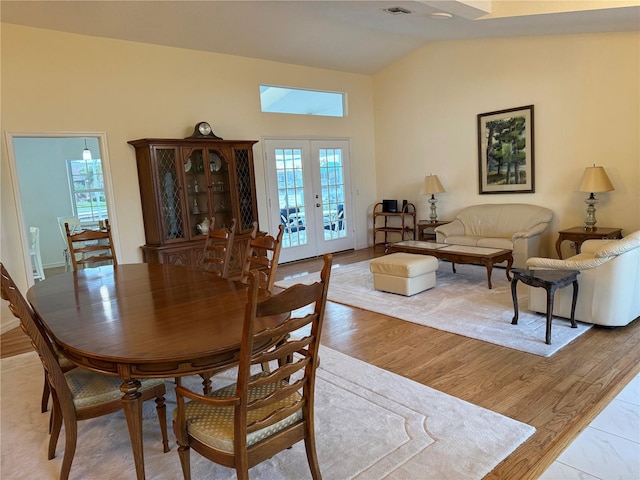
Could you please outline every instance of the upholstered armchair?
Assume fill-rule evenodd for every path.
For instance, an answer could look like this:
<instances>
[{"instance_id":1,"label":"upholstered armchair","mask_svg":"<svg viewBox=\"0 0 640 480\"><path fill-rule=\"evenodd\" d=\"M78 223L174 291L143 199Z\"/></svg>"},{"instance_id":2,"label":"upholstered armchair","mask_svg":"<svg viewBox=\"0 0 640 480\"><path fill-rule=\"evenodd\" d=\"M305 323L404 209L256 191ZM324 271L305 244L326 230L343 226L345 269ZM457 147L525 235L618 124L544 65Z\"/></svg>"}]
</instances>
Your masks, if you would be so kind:
<instances>
[{"instance_id":1,"label":"upholstered armchair","mask_svg":"<svg viewBox=\"0 0 640 480\"><path fill-rule=\"evenodd\" d=\"M579 270L578 280L579 290L575 314L575 319L582 322L607 326L624 326L640 316L640 230L618 240L588 240L582 244L581 253L564 260L532 257L526 261L529 269L564 269ZM553 314L559 316L569 318L571 308L572 288L556 290ZM542 289L529 287L529 309L537 312L546 313L546 292Z\"/></svg>"}]
</instances>

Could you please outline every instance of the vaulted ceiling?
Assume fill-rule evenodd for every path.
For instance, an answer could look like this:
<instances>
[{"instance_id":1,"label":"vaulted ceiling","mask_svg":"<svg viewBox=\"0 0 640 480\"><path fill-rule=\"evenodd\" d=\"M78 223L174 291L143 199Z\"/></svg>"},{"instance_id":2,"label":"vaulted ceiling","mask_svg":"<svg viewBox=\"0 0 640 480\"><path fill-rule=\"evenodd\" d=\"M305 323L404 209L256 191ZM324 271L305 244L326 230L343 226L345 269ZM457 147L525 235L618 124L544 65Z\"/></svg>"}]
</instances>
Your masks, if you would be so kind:
<instances>
[{"instance_id":1,"label":"vaulted ceiling","mask_svg":"<svg viewBox=\"0 0 640 480\"><path fill-rule=\"evenodd\" d=\"M640 30L640 0L586 0L582 1L542 0L515 1L503 0L344 1L340 0L319 1L307 0L285 1L153 1L2 1L0 5L0 17L2 22L95 36L222 53L364 74L372 74L431 41L496 37L567 34Z\"/></svg>"}]
</instances>

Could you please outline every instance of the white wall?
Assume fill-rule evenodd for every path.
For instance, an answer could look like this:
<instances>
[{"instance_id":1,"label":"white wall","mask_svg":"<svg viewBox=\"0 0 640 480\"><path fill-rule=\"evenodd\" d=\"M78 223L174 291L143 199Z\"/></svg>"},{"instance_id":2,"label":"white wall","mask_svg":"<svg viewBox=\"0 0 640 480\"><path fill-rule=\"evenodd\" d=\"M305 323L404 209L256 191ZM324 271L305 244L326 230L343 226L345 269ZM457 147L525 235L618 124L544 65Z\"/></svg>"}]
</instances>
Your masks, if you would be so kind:
<instances>
[{"instance_id":1,"label":"white wall","mask_svg":"<svg viewBox=\"0 0 640 480\"><path fill-rule=\"evenodd\" d=\"M378 73L374 79L377 193L379 198L408 198L417 202L420 218L429 218L427 198L419 195L421 180L429 173L438 174L447 192L437 195L439 219L451 218L463 207L471 204L512 202L536 204L553 209L555 217L546 238L547 253L554 255L553 245L560 229L584 224L586 193L576 192L585 167L595 164L604 166L617 190L599 195L601 201L597 208L598 225L622 227L624 234L640 229L640 37L637 33L627 33L475 40L431 43ZM535 194L479 195L478 188L477 114L530 105L535 108Z\"/></svg>"}]
</instances>

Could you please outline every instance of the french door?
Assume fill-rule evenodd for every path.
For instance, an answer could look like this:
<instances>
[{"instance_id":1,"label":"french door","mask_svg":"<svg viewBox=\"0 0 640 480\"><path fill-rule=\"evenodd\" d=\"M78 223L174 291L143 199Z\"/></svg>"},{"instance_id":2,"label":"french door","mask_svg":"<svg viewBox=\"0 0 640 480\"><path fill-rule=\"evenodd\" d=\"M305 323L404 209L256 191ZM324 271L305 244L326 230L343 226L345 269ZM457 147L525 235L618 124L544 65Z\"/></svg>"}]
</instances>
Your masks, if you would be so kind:
<instances>
[{"instance_id":1,"label":"french door","mask_svg":"<svg viewBox=\"0 0 640 480\"><path fill-rule=\"evenodd\" d=\"M303 140L269 139L264 142L268 183L271 233L275 233L279 223L285 227L280 262L286 262L354 248L354 234L352 214L349 156L349 142L345 140Z\"/></svg>"}]
</instances>

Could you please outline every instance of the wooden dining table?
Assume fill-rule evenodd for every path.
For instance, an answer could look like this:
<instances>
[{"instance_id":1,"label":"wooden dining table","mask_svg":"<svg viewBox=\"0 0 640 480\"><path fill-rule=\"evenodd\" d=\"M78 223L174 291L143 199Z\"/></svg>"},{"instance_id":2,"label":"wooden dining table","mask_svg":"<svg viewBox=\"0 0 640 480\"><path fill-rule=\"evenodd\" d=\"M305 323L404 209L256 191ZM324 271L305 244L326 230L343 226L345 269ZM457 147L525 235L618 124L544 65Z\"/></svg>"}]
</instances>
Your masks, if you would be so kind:
<instances>
[{"instance_id":1,"label":"wooden dining table","mask_svg":"<svg viewBox=\"0 0 640 480\"><path fill-rule=\"evenodd\" d=\"M204 374L237 363L240 346L245 308L247 301L247 287L238 282L217 277L205 272L174 265L141 263L91 268L49 277L31 287L26 297L43 322L50 336L66 357L79 366L101 373L121 377L122 403L128 426L138 480L145 478L142 427L142 405L139 378L167 378L196 374ZM281 321L283 317L272 317L257 328L271 328Z\"/></svg>"}]
</instances>

